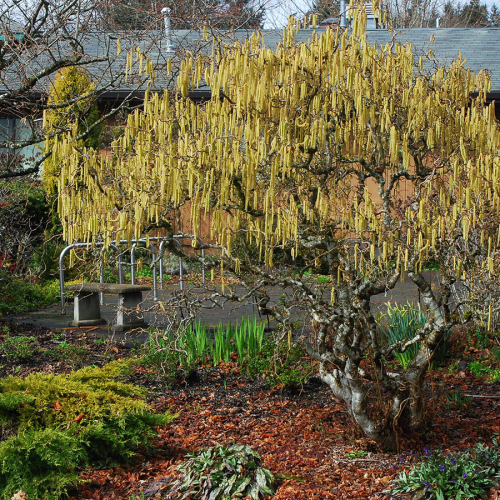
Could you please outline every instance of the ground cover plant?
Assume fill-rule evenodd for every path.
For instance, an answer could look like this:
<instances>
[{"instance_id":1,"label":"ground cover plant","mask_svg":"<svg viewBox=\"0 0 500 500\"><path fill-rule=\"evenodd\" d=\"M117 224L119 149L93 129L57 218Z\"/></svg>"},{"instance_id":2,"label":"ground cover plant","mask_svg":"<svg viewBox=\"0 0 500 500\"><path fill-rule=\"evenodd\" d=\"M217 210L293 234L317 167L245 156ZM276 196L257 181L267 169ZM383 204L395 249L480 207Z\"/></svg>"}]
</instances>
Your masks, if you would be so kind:
<instances>
[{"instance_id":1,"label":"ground cover plant","mask_svg":"<svg viewBox=\"0 0 500 500\"><path fill-rule=\"evenodd\" d=\"M450 453L444 454L438 451L426 452L421 463L417 464L408 472L402 472L397 479L395 493L422 491L421 498L442 500L449 499L459 500L482 497L493 485L498 484L500 477L500 452L495 438L491 447L481 444L476 445L473 449L456 453Z\"/></svg>"},{"instance_id":2,"label":"ground cover plant","mask_svg":"<svg viewBox=\"0 0 500 500\"><path fill-rule=\"evenodd\" d=\"M180 477L171 487L170 497L174 499L183 500L187 498L195 500L209 498L215 500L220 500L238 498L249 498L253 500L273 495L274 477L269 470L261 466L261 456L248 446L238 445L223 446L218 445L194 454L188 454L186 461L178 466Z\"/></svg>"},{"instance_id":3,"label":"ground cover plant","mask_svg":"<svg viewBox=\"0 0 500 500\"><path fill-rule=\"evenodd\" d=\"M31 357L34 353L35 349L34 347L35 337L31 336L16 336L12 337L8 335L9 330L7 326L5 332L6 334L4 340L0 347L0 351L8 358L13 358L21 361Z\"/></svg>"}]
</instances>

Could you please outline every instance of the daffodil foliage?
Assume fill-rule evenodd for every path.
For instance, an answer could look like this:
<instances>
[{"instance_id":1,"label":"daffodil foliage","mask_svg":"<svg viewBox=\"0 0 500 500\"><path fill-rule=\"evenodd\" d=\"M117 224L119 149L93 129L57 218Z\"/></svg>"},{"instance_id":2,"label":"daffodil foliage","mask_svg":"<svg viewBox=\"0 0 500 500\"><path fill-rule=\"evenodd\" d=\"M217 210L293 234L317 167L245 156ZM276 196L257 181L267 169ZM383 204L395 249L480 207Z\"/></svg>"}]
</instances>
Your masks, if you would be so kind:
<instances>
[{"instance_id":1,"label":"daffodil foliage","mask_svg":"<svg viewBox=\"0 0 500 500\"><path fill-rule=\"evenodd\" d=\"M366 434L384 446L395 446L398 429L421 427L425 414L420 389L428 364L449 328L462 317L451 292L455 282L483 276L495 280L499 270L500 137L493 107L484 104L489 85L487 73L471 74L460 57L447 67L439 67L430 53L418 58L410 45L390 44L379 48L367 44L363 12L357 13L349 31L329 30L311 34L308 44L295 44L296 25L290 23L277 50L267 50L258 32L241 45L220 48L215 42L212 55L196 60L188 57L181 66L176 93L148 95L143 109L130 115L124 134L114 143L112 154L76 150L69 136L56 148L61 166L59 209L67 241L87 241L137 238L154 227L170 227L178 209L189 201L192 220L211 214L213 242L221 246L226 268L254 273L253 289L265 305L269 300L262 288L271 283L292 290L291 298L269 307L278 318L286 318L287 308L294 301L312 316L316 336L309 349L320 362L320 377L347 403L350 413ZM370 298L392 288L402 279L411 279L419 288L428 319L413 339L388 344L379 334ZM273 260L278 250L312 265L321 265L333 280L328 294L310 282L273 269ZM419 341L420 349L405 371L391 363L394 354ZM212 88L212 99L198 106L186 97L189 89L204 82ZM440 265L440 286L433 290L421 269L432 259ZM260 254L248 260L234 250L234 242L243 236ZM491 322L491 307L485 316ZM375 383L380 391L369 390Z\"/></svg>"}]
</instances>

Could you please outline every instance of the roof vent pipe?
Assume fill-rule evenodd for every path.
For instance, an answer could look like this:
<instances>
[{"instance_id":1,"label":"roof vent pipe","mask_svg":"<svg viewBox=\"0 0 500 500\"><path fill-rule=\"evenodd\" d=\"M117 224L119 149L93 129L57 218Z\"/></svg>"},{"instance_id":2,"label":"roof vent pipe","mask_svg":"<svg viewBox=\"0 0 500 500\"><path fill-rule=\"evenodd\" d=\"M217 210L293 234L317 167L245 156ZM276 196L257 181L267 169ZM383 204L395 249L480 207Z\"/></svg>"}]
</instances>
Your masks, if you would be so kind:
<instances>
[{"instance_id":1,"label":"roof vent pipe","mask_svg":"<svg viewBox=\"0 0 500 500\"><path fill-rule=\"evenodd\" d=\"M161 10L161 12L164 17L165 36L166 40L166 51L169 52L173 52L172 36L171 23L170 15L171 11L170 8L166 7Z\"/></svg>"},{"instance_id":2,"label":"roof vent pipe","mask_svg":"<svg viewBox=\"0 0 500 500\"><path fill-rule=\"evenodd\" d=\"M346 16L346 5L345 0L341 0L340 3L340 26L341 28L345 28L347 27Z\"/></svg>"}]
</instances>

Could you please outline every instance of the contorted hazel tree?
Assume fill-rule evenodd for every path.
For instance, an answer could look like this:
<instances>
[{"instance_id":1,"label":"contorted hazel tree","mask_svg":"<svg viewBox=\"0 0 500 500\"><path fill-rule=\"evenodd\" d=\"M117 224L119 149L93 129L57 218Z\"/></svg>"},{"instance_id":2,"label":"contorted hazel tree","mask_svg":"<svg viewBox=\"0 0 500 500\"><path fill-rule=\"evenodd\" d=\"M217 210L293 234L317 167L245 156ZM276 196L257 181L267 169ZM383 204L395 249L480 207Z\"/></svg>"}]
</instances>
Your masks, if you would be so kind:
<instances>
[{"instance_id":1,"label":"contorted hazel tree","mask_svg":"<svg viewBox=\"0 0 500 500\"><path fill-rule=\"evenodd\" d=\"M266 50L258 33L240 46L227 49L210 62L186 60L177 83L183 95L203 77L215 91L210 101L198 107L185 97L150 95L142 111L131 115L123 135L114 143L114 156L72 150L70 141L61 147L60 212L66 239L87 241L137 238L156 226L169 227L177 209L189 199L193 218L212 212L212 236L224 249L224 265L242 273L265 303L265 285L279 285L291 291L287 299L274 307L276 316L283 318L287 309L299 305L312 316L316 333L309 350L319 362L319 375L346 404L350 414L364 432L383 448L396 448L400 431L420 429L424 423L423 381L430 362L450 327L460 319L453 307L452 285L477 270L492 277L498 274L500 179L500 137L492 108L485 105L488 75L467 72L461 60L428 74L424 69L426 62L415 58L409 45L368 46L362 13L356 14L351 32L328 31L312 35L309 45L294 44L295 26L291 24L276 51ZM418 286L429 319L410 341L390 344L379 335L370 297L393 288L404 275ZM273 255L278 248L327 268L332 278L331 293L324 294L319 285L273 268ZM261 250L265 265L233 255L232 244L241 233ZM391 362L396 353L419 341L420 349L405 371ZM440 263L440 286L434 291L421 270L424 264L431 259Z\"/></svg>"}]
</instances>

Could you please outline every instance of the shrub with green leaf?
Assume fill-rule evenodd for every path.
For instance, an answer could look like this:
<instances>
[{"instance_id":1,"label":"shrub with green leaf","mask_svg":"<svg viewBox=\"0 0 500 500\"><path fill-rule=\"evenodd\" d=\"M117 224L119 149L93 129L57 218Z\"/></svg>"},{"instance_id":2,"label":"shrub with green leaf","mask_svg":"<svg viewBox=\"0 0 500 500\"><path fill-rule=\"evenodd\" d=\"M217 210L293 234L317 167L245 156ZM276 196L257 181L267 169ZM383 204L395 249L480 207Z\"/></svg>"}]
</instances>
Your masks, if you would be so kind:
<instances>
[{"instance_id":1,"label":"shrub with green leaf","mask_svg":"<svg viewBox=\"0 0 500 500\"><path fill-rule=\"evenodd\" d=\"M306 356L304 348L300 345L291 342L291 338L285 339L277 335L270 335L265 337L260 350L254 357L249 359L245 364L245 369L250 378L259 375L265 377L266 381L269 386L274 386L281 385L285 387L297 388L304 384L313 370L310 360Z\"/></svg>"},{"instance_id":2,"label":"shrub with green leaf","mask_svg":"<svg viewBox=\"0 0 500 500\"><path fill-rule=\"evenodd\" d=\"M43 242L45 229L49 218L49 207L46 201L45 193L38 182L34 180L0 180L0 271L8 272L7 276L14 273L19 276L32 275L34 255ZM0 283L0 291L4 285Z\"/></svg>"},{"instance_id":3,"label":"shrub with green leaf","mask_svg":"<svg viewBox=\"0 0 500 500\"><path fill-rule=\"evenodd\" d=\"M56 349L48 349L44 351L44 355L50 355L67 363L74 369L79 368L83 366L90 353L91 352L84 347L84 343L76 344L78 345L70 344L64 340L57 345Z\"/></svg>"},{"instance_id":4,"label":"shrub with green leaf","mask_svg":"<svg viewBox=\"0 0 500 500\"><path fill-rule=\"evenodd\" d=\"M188 460L177 467L181 474L178 480L173 483L170 498L178 500L193 499L227 500L237 498L250 498L254 500L274 494L274 475L267 469L262 467L260 455L249 446L239 445L231 445L227 447L219 445L202 451L197 454L187 454Z\"/></svg>"},{"instance_id":5,"label":"shrub with green leaf","mask_svg":"<svg viewBox=\"0 0 500 500\"><path fill-rule=\"evenodd\" d=\"M331 280L330 276L319 275L316 279L317 279L318 283L330 283L331 281Z\"/></svg>"},{"instance_id":6,"label":"shrub with green leaf","mask_svg":"<svg viewBox=\"0 0 500 500\"><path fill-rule=\"evenodd\" d=\"M474 499L482 497L486 491L500 481L500 451L497 443L494 439L494 447L489 447L483 444L478 444L471 450L459 453L443 455L439 452L425 453L424 460L415 466L408 472L402 472L398 477L393 493L420 492L419 498L443 500L452 499L456 500L469 499Z\"/></svg>"},{"instance_id":7,"label":"shrub with green leaf","mask_svg":"<svg viewBox=\"0 0 500 500\"><path fill-rule=\"evenodd\" d=\"M78 475L78 469L84 464L88 462L86 451L81 441L74 435L63 430L49 428L41 430L30 429L0 444L0 462L1 466L0 481L0 496L9 499L21 489L29 498L51 498L56 499L66 492L68 486L78 484L81 480Z\"/></svg>"},{"instance_id":8,"label":"shrub with green leaf","mask_svg":"<svg viewBox=\"0 0 500 500\"><path fill-rule=\"evenodd\" d=\"M57 281L50 282L30 284L20 278L0 269L0 316L35 310L41 307L55 303L59 295L59 285Z\"/></svg>"},{"instance_id":9,"label":"shrub with green leaf","mask_svg":"<svg viewBox=\"0 0 500 500\"><path fill-rule=\"evenodd\" d=\"M168 424L175 416L168 414L154 414L151 407L145 400L146 391L122 380L132 372L132 360L112 362L102 368L88 367L70 374L30 374L26 378L8 377L0 380L0 428L3 434L13 436L0 444L0 497L8 498L17 491L22 490L31 498L57 498L70 485L75 483L77 470L89 464L101 466L128 460L142 447L147 447L156 435L155 426Z\"/></svg>"},{"instance_id":10,"label":"shrub with green leaf","mask_svg":"<svg viewBox=\"0 0 500 500\"><path fill-rule=\"evenodd\" d=\"M12 358L18 360L25 360L30 358L34 354L35 348L35 337L31 336L11 336L7 334L4 340L0 345L0 353L8 358Z\"/></svg>"},{"instance_id":11,"label":"shrub with green leaf","mask_svg":"<svg viewBox=\"0 0 500 500\"><path fill-rule=\"evenodd\" d=\"M468 370L478 378L486 377L489 382L496 382L500 381L500 369L495 369L486 361L474 361L468 364Z\"/></svg>"}]
</instances>

